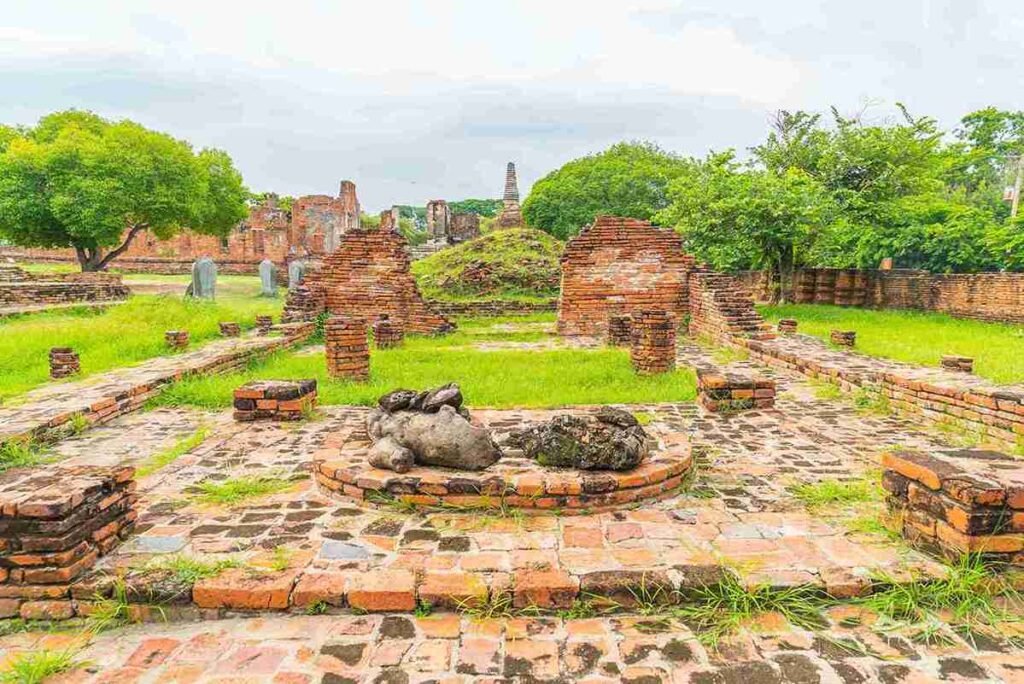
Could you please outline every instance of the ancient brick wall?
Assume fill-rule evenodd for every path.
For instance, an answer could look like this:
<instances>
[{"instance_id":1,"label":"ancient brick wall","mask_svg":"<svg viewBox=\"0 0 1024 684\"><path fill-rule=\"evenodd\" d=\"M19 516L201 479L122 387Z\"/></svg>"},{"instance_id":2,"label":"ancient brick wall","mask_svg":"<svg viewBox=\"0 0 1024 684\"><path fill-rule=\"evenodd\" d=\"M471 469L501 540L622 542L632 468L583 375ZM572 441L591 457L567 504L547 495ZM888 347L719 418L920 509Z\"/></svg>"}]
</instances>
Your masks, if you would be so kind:
<instances>
[{"instance_id":1,"label":"ancient brick wall","mask_svg":"<svg viewBox=\"0 0 1024 684\"><path fill-rule=\"evenodd\" d=\"M341 181L339 196L335 198L325 195L313 195L297 198L293 205L291 226L289 236L291 245L301 253L316 254L327 254L338 248L344 234L360 228L360 209L354 185L351 181Z\"/></svg>"},{"instance_id":2,"label":"ancient brick wall","mask_svg":"<svg viewBox=\"0 0 1024 684\"><path fill-rule=\"evenodd\" d=\"M81 302L119 301L128 297L130 290L122 283L121 276L103 273L33 274L12 266L0 266L0 307L32 306Z\"/></svg>"},{"instance_id":3,"label":"ancient brick wall","mask_svg":"<svg viewBox=\"0 0 1024 684\"><path fill-rule=\"evenodd\" d=\"M432 310L422 298L411 272L406 240L397 233L365 230L357 230L344 235L338 249L324 258L320 267L308 274L305 282L311 289L323 291L327 310L334 314L355 316L371 322L384 313L406 332L428 334L444 332L454 327L447 319Z\"/></svg>"},{"instance_id":4,"label":"ancient brick wall","mask_svg":"<svg viewBox=\"0 0 1024 684\"><path fill-rule=\"evenodd\" d=\"M426 212L427 234L432 239L447 239L450 231L451 213L449 206L445 200L432 200L427 203Z\"/></svg>"},{"instance_id":5,"label":"ancient brick wall","mask_svg":"<svg viewBox=\"0 0 1024 684\"><path fill-rule=\"evenodd\" d=\"M749 292L742 282L729 274L709 272L693 272L689 279L689 332L696 334L708 335L716 339L727 339L736 335L768 340L773 336L768 326L755 308Z\"/></svg>"},{"instance_id":6,"label":"ancient brick wall","mask_svg":"<svg viewBox=\"0 0 1024 684\"><path fill-rule=\"evenodd\" d=\"M480 220L478 215L473 213L456 213L452 217L448 238L450 242L456 243L466 241L480 236Z\"/></svg>"},{"instance_id":7,"label":"ancient brick wall","mask_svg":"<svg viewBox=\"0 0 1024 684\"><path fill-rule=\"evenodd\" d=\"M602 216L568 243L561 259L562 269L561 295L558 312L558 332L563 335L604 336L607 332L609 315L634 313L644 309L668 310L681 323L688 312L688 275L694 268L694 259L682 251L681 239L674 231L658 228L645 221L625 218Z\"/></svg>"}]
</instances>

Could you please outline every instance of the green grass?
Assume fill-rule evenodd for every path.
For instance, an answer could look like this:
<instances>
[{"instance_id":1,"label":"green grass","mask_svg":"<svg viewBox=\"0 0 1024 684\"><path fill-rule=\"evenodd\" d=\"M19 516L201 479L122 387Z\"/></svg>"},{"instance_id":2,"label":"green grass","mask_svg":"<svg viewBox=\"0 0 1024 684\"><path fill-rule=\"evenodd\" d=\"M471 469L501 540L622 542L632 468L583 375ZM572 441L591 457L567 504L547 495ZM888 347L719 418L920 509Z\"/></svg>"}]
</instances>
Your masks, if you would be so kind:
<instances>
[{"instance_id":1,"label":"green grass","mask_svg":"<svg viewBox=\"0 0 1024 684\"><path fill-rule=\"evenodd\" d=\"M446 249L412 263L412 269L422 293L428 298L450 301L492 300L523 301L527 302L548 300L558 295L560 272L559 258L564 247L560 241L544 232L531 229L507 229L492 232L457 246Z\"/></svg>"},{"instance_id":2,"label":"green grass","mask_svg":"<svg viewBox=\"0 0 1024 684\"><path fill-rule=\"evenodd\" d=\"M202 503L217 505L230 506L283 491L291 487L293 482L278 477L262 476L247 476L218 482L208 481L199 484L196 500Z\"/></svg>"},{"instance_id":3,"label":"green grass","mask_svg":"<svg viewBox=\"0 0 1024 684\"><path fill-rule=\"evenodd\" d=\"M0 320L0 401L6 401L49 381L48 352L52 346L70 346L80 354L82 377L135 363L168 353L164 340L164 331L174 329L188 329L193 346L219 336L218 321L235 320L244 327L252 327L256 314L275 314L280 311L282 299L272 300L255 297L223 297L214 302L188 300L175 296L156 296L140 295L124 304L104 310L77 308L32 314Z\"/></svg>"},{"instance_id":4,"label":"green grass","mask_svg":"<svg viewBox=\"0 0 1024 684\"><path fill-rule=\"evenodd\" d=\"M140 568L144 571L169 572L179 581L184 584L193 584L198 580L216 576L228 569L243 567L242 561L232 558L223 558L212 560L208 560L193 556L175 554L167 556L160 556L149 560Z\"/></svg>"},{"instance_id":5,"label":"green grass","mask_svg":"<svg viewBox=\"0 0 1024 684\"><path fill-rule=\"evenodd\" d=\"M850 481L826 480L814 483L802 483L791 486L787 489L794 497L810 509L817 510L827 507L844 507L856 504L881 500L881 490L876 481L868 478Z\"/></svg>"},{"instance_id":6,"label":"green grass","mask_svg":"<svg viewBox=\"0 0 1024 684\"><path fill-rule=\"evenodd\" d=\"M51 455L45 445L30 439L12 439L0 444L0 473L12 468L33 466L47 461Z\"/></svg>"},{"instance_id":7,"label":"green grass","mask_svg":"<svg viewBox=\"0 0 1024 684\"><path fill-rule=\"evenodd\" d=\"M18 654L9 661L5 670L0 673L0 684L41 684L51 677L87 664L78 660L74 651L68 650L55 651L51 650L37 650Z\"/></svg>"},{"instance_id":8,"label":"green grass","mask_svg":"<svg viewBox=\"0 0 1024 684\"><path fill-rule=\"evenodd\" d=\"M210 434L209 427L202 425L190 435L179 440L169 448L152 456L137 467L136 474L140 478L149 475L163 468L172 463L183 455L188 453L200 445Z\"/></svg>"},{"instance_id":9,"label":"green grass","mask_svg":"<svg viewBox=\"0 0 1024 684\"><path fill-rule=\"evenodd\" d=\"M857 334L857 350L868 355L924 365L937 366L943 354L955 354L973 357L975 373L998 383L1024 382L1024 326L959 319L942 314L927 312L846 308L834 306L802 304L758 307L767 320L774 322L781 318L796 318L801 332L826 339L832 329L856 330Z\"/></svg>"}]
</instances>

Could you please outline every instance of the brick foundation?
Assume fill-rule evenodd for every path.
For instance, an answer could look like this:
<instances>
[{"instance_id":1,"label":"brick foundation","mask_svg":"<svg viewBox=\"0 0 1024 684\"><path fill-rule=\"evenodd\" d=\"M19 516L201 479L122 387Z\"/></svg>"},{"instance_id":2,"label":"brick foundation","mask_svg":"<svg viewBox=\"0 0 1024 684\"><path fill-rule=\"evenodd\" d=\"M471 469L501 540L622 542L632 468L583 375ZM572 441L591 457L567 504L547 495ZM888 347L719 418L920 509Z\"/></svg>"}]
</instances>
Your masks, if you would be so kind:
<instances>
[{"instance_id":1,"label":"brick foundation","mask_svg":"<svg viewBox=\"0 0 1024 684\"><path fill-rule=\"evenodd\" d=\"M561 295L558 312L558 331L561 335L606 337L609 316L634 313L642 309L666 311L674 315L677 322L682 321L688 310L687 276L694 268L694 259L683 252L680 235L671 230L658 228L645 221L616 217L600 216L567 244L561 258L562 272Z\"/></svg>"},{"instance_id":2,"label":"brick foundation","mask_svg":"<svg viewBox=\"0 0 1024 684\"><path fill-rule=\"evenodd\" d=\"M735 373L725 373L712 369L697 369L698 387L698 402L702 407L711 412L725 413L745 410L770 408L774 406L776 393L776 385L774 380L761 376L748 377Z\"/></svg>"},{"instance_id":3,"label":"brick foundation","mask_svg":"<svg viewBox=\"0 0 1024 684\"><path fill-rule=\"evenodd\" d=\"M794 319L780 319L777 326L778 332L784 334L795 334L798 330L798 322Z\"/></svg>"},{"instance_id":4,"label":"brick foundation","mask_svg":"<svg viewBox=\"0 0 1024 684\"><path fill-rule=\"evenodd\" d=\"M20 306L37 306L122 301L128 297L130 290L122 283L120 275L102 273L40 274L29 273L17 267L4 264L0 266L0 308L14 308Z\"/></svg>"},{"instance_id":5,"label":"brick foundation","mask_svg":"<svg viewBox=\"0 0 1024 684\"><path fill-rule=\"evenodd\" d=\"M273 325L273 320L272 316L266 315L257 315L255 318L255 327L259 335L268 335Z\"/></svg>"},{"instance_id":6,"label":"brick foundation","mask_svg":"<svg viewBox=\"0 0 1024 684\"><path fill-rule=\"evenodd\" d=\"M49 354L49 359L50 377L53 379L61 379L78 374L81 370L79 356L74 350L68 347L55 347L50 349Z\"/></svg>"},{"instance_id":7,"label":"brick foundation","mask_svg":"<svg viewBox=\"0 0 1024 684\"><path fill-rule=\"evenodd\" d=\"M631 345L632 341L632 317L627 314L618 314L609 316L608 325L608 334L607 338L609 346L623 347L627 347Z\"/></svg>"},{"instance_id":8,"label":"brick foundation","mask_svg":"<svg viewBox=\"0 0 1024 684\"><path fill-rule=\"evenodd\" d=\"M830 330L830 342L835 345L843 347L855 347L856 343L856 331L850 331Z\"/></svg>"},{"instance_id":9,"label":"brick foundation","mask_svg":"<svg viewBox=\"0 0 1024 684\"><path fill-rule=\"evenodd\" d=\"M334 315L325 322L325 349L328 371L331 376L361 382L369 379L369 349L367 337L367 327L364 319Z\"/></svg>"},{"instance_id":10,"label":"brick foundation","mask_svg":"<svg viewBox=\"0 0 1024 684\"><path fill-rule=\"evenodd\" d=\"M0 475L0 598L9 615L15 606L23 617L42 615L56 619L72 617L75 605L70 601L70 584L92 567L100 556L110 552L131 530L136 519L134 467L70 467L48 466L43 468L15 469Z\"/></svg>"},{"instance_id":11,"label":"brick foundation","mask_svg":"<svg viewBox=\"0 0 1024 684\"><path fill-rule=\"evenodd\" d=\"M233 392L234 420L246 422L257 420L290 421L299 420L310 413L316 405L317 391L317 384L315 379L294 381L266 380L249 382Z\"/></svg>"},{"instance_id":12,"label":"brick foundation","mask_svg":"<svg viewBox=\"0 0 1024 684\"><path fill-rule=\"evenodd\" d=\"M954 355L945 355L941 357L940 364L942 368L953 371L967 373L973 373L973 358Z\"/></svg>"},{"instance_id":13,"label":"brick foundation","mask_svg":"<svg viewBox=\"0 0 1024 684\"><path fill-rule=\"evenodd\" d=\"M236 322L220 322L219 325L220 334L225 337L238 337L241 333L240 325Z\"/></svg>"},{"instance_id":14,"label":"brick foundation","mask_svg":"<svg viewBox=\"0 0 1024 684\"><path fill-rule=\"evenodd\" d=\"M379 349L386 349L400 346L404 340L404 332L390 320L386 314L385 314L375 321L372 327L375 346Z\"/></svg>"},{"instance_id":15,"label":"brick foundation","mask_svg":"<svg viewBox=\"0 0 1024 684\"><path fill-rule=\"evenodd\" d=\"M632 366L638 374L645 375L669 372L675 369L676 357L676 320L669 312L657 310L644 310L634 313L632 320L630 355Z\"/></svg>"},{"instance_id":16,"label":"brick foundation","mask_svg":"<svg viewBox=\"0 0 1024 684\"><path fill-rule=\"evenodd\" d=\"M883 454L883 482L890 510L900 521L904 535L913 542L954 558L966 553L983 553L986 558L1024 567L1024 462L996 452L976 450L934 452L902 451Z\"/></svg>"},{"instance_id":17,"label":"brick foundation","mask_svg":"<svg viewBox=\"0 0 1024 684\"><path fill-rule=\"evenodd\" d=\"M165 342L168 347L174 349L185 349L189 344L189 332L182 330L180 331L174 330L165 332Z\"/></svg>"}]
</instances>

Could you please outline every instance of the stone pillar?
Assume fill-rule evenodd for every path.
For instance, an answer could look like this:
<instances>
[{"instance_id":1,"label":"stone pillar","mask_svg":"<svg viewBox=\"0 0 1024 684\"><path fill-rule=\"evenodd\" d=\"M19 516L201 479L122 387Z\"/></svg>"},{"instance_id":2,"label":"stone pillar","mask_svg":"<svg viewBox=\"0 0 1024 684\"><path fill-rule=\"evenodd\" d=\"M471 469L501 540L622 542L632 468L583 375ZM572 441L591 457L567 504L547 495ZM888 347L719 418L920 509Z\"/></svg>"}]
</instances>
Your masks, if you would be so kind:
<instances>
[{"instance_id":1,"label":"stone pillar","mask_svg":"<svg viewBox=\"0 0 1024 684\"><path fill-rule=\"evenodd\" d=\"M236 322L220 322L219 324L220 334L225 337L239 337L241 333L240 325Z\"/></svg>"},{"instance_id":2,"label":"stone pillar","mask_svg":"<svg viewBox=\"0 0 1024 684\"><path fill-rule=\"evenodd\" d=\"M778 323L778 332L785 334L794 334L797 332L798 324L797 320L793 319L781 319Z\"/></svg>"},{"instance_id":3,"label":"stone pillar","mask_svg":"<svg viewBox=\"0 0 1024 684\"><path fill-rule=\"evenodd\" d=\"M616 347L627 347L631 345L632 336L631 335L632 317L628 314L614 314L609 316L608 323L608 345Z\"/></svg>"},{"instance_id":4,"label":"stone pillar","mask_svg":"<svg viewBox=\"0 0 1024 684\"><path fill-rule=\"evenodd\" d=\"M175 349L182 349L187 347L189 343L189 332L186 330L172 330L165 332L165 341L168 347Z\"/></svg>"},{"instance_id":5,"label":"stone pillar","mask_svg":"<svg viewBox=\"0 0 1024 684\"><path fill-rule=\"evenodd\" d=\"M80 373L80 362L78 354L71 348L67 347L55 347L50 350L49 355L50 377L53 379L60 379Z\"/></svg>"},{"instance_id":6,"label":"stone pillar","mask_svg":"<svg viewBox=\"0 0 1024 684\"><path fill-rule=\"evenodd\" d=\"M257 315L255 319L256 327L258 334L262 336L269 335L271 327L273 326L273 320L271 316L267 315Z\"/></svg>"},{"instance_id":7,"label":"stone pillar","mask_svg":"<svg viewBox=\"0 0 1024 684\"><path fill-rule=\"evenodd\" d=\"M375 345L379 349L385 349L397 347L401 345L404 339L404 331L394 322L390 320L388 314L381 314L378 320L373 323L373 333Z\"/></svg>"},{"instance_id":8,"label":"stone pillar","mask_svg":"<svg viewBox=\"0 0 1024 684\"><path fill-rule=\"evenodd\" d=\"M332 377L360 381L369 380L369 351L366 322L362 319L337 315L329 317L325 324L325 343L328 372Z\"/></svg>"},{"instance_id":9,"label":"stone pillar","mask_svg":"<svg viewBox=\"0 0 1024 684\"><path fill-rule=\"evenodd\" d=\"M941 359L941 367L944 369L958 372L973 373L973 358L955 355L943 355Z\"/></svg>"},{"instance_id":10,"label":"stone pillar","mask_svg":"<svg viewBox=\"0 0 1024 684\"><path fill-rule=\"evenodd\" d=\"M854 347L856 342L856 331L848 331L832 330L830 333L830 340L834 345L846 347Z\"/></svg>"},{"instance_id":11,"label":"stone pillar","mask_svg":"<svg viewBox=\"0 0 1024 684\"><path fill-rule=\"evenodd\" d=\"M634 314L632 321L631 350L631 360L634 370L639 374L647 375L668 372L674 370L676 361L676 323L674 318L669 312L662 310L644 310Z\"/></svg>"}]
</instances>

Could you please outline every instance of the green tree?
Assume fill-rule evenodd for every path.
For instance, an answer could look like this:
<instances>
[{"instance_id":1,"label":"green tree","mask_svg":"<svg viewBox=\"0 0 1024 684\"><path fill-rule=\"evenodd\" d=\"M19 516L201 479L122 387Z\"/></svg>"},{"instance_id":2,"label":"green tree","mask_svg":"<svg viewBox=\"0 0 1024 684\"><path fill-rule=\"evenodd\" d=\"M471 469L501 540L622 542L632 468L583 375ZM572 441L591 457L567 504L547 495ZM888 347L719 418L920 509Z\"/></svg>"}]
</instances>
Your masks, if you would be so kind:
<instances>
[{"instance_id":1,"label":"green tree","mask_svg":"<svg viewBox=\"0 0 1024 684\"><path fill-rule=\"evenodd\" d=\"M248 192L226 152L206 149L196 154L187 143L129 121L112 122L91 113L72 110L43 117L35 127L17 132L0 152L0 234L14 244L33 247L74 248L83 271L101 270L126 249L140 232L149 230L162 240L186 226L199 233L224 236L245 216Z\"/></svg>"},{"instance_id":2,"label":"green tree","mask_svg":"<svg viewBox=\"0 0 1024 684\"><path fill-rule=\"evenodd\" d=\"M503 207L503 202L499 199L465 199L449 203L449 207L452 213L474 213L486 217L493 217L497 215Z\"/></svg>"},{"instance_id":3,"label":"green tree","mask_svg":"<svg viewBox=\"0 0 1024 684\"><path fill-rule=\"evenodd\" d=\"M667 189L671 181L691 171L692 161L664 151L650 143L618 143L604 152L571 161L534 184L522 207L524 217L528 225L541 229L561 239L569 238L600 214L649 219L669 204Z\"/></svg>"}]
</instances>

